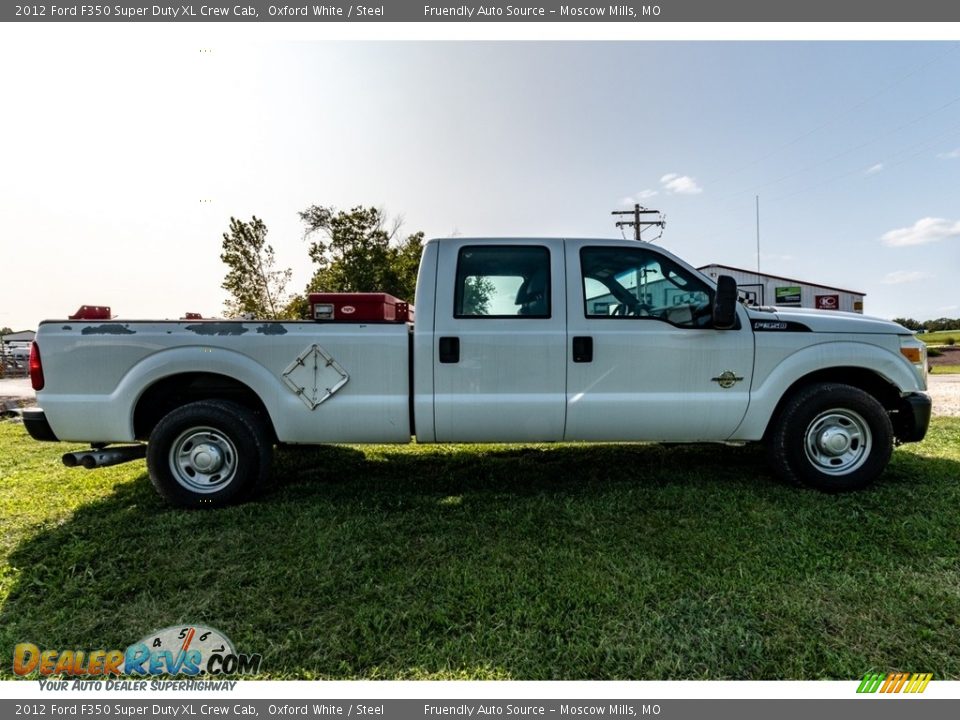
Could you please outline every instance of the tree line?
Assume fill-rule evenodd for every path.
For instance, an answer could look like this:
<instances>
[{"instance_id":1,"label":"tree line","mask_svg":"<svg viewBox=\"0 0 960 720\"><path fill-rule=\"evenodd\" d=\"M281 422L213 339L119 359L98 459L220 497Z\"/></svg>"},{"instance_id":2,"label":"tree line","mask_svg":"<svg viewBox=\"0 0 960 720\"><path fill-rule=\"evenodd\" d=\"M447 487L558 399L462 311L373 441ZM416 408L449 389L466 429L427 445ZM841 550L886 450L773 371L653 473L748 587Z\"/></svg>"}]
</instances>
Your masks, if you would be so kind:
<instances>
[{"instance_id":1,"label":"tree line","mask_svg":"<svg viewBox=\"0 0 960 720\"><path fill-rule=\"evenodd\" d=\"M947 331L960 329L960 318L949 318L943 317L934 320L918 321L911 318L894 318L894 322L898 323L911 330L918 332L928 332Z\"/></svg>"},{"instance_id":2,"label":"tree line","mask_svg":"<svg viewBox=\"0 0 960 720\"><path fill-rule=\"evenodd\" d=\"M266 319L301 319L309 317L308 294L312 292L385 292L409 302L414 300L417 273L423 245L423 231L403 236L400 218L391 221L381 208L358 206L346 211L319 205L312 205L297 214L304 226L303 237L307 244L307 253L314 266L313 276L301 292L287 292L293 271L289 268L276 268L274 249L267 241L268 230L264 222L254 215L249 222L231 217L228 231L222 234L221 260L229 267L221 287L230 294L224 308L227 316Z\"/></svg>"}]
</instances>

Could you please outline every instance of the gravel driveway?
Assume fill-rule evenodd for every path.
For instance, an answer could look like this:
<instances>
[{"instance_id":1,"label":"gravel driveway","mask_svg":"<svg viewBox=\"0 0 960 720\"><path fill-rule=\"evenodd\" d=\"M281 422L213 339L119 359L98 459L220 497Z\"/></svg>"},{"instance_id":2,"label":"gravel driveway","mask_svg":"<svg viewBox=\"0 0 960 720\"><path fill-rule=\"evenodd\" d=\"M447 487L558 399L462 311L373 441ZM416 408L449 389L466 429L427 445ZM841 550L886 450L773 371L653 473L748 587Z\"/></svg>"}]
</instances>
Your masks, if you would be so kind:
<instances>
[{"instance_id":1,"label":"gravel driveway","mask_svg":"<svg viewBox=\"0 0 960 720\"><path fill-rule=\"evenodd\" d=\"M933 401L933 415L938 416L960 416L960 374L952 374L948 375L928 375L928 388Z\"/></svg>"},{"instance_id":2,"label":"gravel driveway","mask_svg":"<svg viewBox=\"0 0 960 720\"><path fill-rule=\"evenodd\" d=\"M35 403L35 394L31 386L31 382L29 378L0 378L0 412L9 409L13 409L27 405L31 405Z\"/></svg>"}]
</instances>

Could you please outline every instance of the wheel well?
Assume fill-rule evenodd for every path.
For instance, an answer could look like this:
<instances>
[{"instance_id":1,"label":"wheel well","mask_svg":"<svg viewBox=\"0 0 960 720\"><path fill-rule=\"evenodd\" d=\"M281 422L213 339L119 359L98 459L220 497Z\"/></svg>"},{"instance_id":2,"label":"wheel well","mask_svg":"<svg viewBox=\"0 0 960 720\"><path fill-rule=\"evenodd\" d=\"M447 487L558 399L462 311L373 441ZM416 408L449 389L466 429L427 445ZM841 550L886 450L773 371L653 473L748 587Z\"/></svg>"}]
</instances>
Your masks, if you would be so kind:
<instances>
[{"instance_id":1,"label":"wheel well","mask_svg":"<svg viewBox=\"0 0 960 720\"><path fill-rule=\"evenodd\" d=\"M164 416L176 408L194 401L215 399L232 401L250 409L266 422L275 441L275 431L267 409L257 394L245 384L231 377L214 373L184 373L171 376L158 380L143 393L136 404L133 420L135 437L139 439L147 439L155 426Z\"/></svg>"},{"instance_id":2,"label":"wheel well","mask_svg":"<svg viewBox=\"0 0 960 720\"><path fill-rule=\"evenodd\" d=\"M782 396L769 420L766 430L767 434L773 426L785 404L798 391L813 384L828 383L846 384L862 390L873 397L889 412L896 412L900 405L900 393L896 386L873 371L857 367L834 367L816 371L802 377L793 383Z\"/></svg>"}]
</instances>

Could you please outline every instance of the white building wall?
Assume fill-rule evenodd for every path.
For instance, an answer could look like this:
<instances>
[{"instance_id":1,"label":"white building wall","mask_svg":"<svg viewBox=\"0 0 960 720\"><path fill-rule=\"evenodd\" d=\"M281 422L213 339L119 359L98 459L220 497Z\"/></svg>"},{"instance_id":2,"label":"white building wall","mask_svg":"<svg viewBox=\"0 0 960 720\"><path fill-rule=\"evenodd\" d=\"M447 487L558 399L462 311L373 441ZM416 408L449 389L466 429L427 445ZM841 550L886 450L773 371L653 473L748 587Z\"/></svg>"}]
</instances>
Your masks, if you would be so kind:
<instances>
[{"instance_id":1,"label":"white building wall","mask_svg":"<svg viewBox=\"0 0 960 720\"><path fill-rule=\"evenodd\" d=\"M863 313L864 294L827 286L810 284L801 281L712 264L699 269L714 280L721 274L733 276L740 288L748 292L756 292L763 297L758 298L758 304L808 308L833 309L841 311ZM800 287L800 303L777 301L777 288ZM838 307L828 308L823 306L832 303L834 298Z\"/></svg>"}]
</instances>

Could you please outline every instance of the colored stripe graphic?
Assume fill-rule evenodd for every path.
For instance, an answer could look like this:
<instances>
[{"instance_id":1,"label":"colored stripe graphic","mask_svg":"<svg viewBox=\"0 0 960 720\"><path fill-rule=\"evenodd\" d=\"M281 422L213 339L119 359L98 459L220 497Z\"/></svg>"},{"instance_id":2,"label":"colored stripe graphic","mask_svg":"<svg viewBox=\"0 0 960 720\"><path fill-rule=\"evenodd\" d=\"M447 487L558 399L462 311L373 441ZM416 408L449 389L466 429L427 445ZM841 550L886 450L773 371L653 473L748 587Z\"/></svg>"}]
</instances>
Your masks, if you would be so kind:
<instances>
[{"instance_id":1,"label":"colored stripe graphic","mask_svg":"<svg viewBox=\"0 0 960 720\"><path fill-rule=\"evenodd\" d=\"M907 673L890 673L892 680L888 689L887 687L887 692L900 692L900 689L907 680Z\"/></svg>"},{"instance_id":2,"label":"colored stripe graphic","mask_svg":"<svg viewBox=\"0 0 960 720\"><path fill-rule=\"evenodd\" d=\"M857 693L873 693L877 691L884 677L881 673L867 673L864 677L860 685L857 690Z\"/></svg>"},{"instance_id":3,"label":"colored stripe graphic","mask_svg":"<svg viewBox=\"0 0 960 720\"><path fill-rule=\"evenodd\" d=\"M890 673L886 675L879 673L866 673L857 689L856 693L874 693L878 692L887 694L898 693L923 693L932 678L932 673Z\"/></svg>"},{"instance_id":4,"label":"colored stripe graphic","mask_svg":"<svg viewBox=\"0 0 960 720\"><path fill-rule=\"evenodd\" d=\"M909 693L923 693L932 678L932 673L922 674L914 674L908 687L905 691Z\"/></svg>"}]
</instances>

